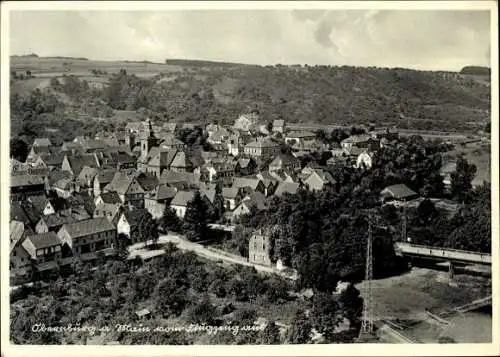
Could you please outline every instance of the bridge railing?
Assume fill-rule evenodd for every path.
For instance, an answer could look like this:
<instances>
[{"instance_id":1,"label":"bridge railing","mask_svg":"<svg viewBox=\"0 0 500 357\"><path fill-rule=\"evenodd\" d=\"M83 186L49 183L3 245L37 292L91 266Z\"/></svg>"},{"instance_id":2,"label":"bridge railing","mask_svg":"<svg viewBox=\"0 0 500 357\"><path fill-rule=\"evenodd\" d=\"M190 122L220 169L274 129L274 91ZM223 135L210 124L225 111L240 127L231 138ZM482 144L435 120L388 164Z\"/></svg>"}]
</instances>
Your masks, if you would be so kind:
<instances>
[{"instance_id":1,"label":"bridge railing","mask_svg":"<svg viewBox=\"0 0 500 357\"><path fill-rule=\"evenodd\" d=\"M491 255L484 253L467 251L463 250L453 249L438 247L434 247L422 245L418 245L409 243L398 242L395 247L403 253L412 254L416 254L440 258L445 258L468 261L475 262L486 263L491 264Z\"/></svg>"}]
</instances>

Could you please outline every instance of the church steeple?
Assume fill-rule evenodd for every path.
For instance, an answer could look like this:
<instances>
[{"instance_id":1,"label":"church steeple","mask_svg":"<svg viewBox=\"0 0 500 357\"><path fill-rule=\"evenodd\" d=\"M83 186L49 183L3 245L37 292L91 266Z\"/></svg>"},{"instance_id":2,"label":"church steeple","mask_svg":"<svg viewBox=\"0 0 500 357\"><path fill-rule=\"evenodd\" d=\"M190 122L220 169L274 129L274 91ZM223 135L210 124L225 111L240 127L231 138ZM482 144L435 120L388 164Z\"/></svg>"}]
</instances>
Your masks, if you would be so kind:
<instances>
[{"instance_id":1,"label":"church steeple","mask_svg":"<svg viewBox=\"0 0 500 357\"><path fill-rule=\"evenodd\" d=\"M146 158L151 148L155 143L155 139L153 134L153 130L151 122L152 121L148 118L147 120L143 122L141 128L139 132L139 137L141 144L141 153L140 157L141 161L145 161Z\"/></svg>"}]
</instances>

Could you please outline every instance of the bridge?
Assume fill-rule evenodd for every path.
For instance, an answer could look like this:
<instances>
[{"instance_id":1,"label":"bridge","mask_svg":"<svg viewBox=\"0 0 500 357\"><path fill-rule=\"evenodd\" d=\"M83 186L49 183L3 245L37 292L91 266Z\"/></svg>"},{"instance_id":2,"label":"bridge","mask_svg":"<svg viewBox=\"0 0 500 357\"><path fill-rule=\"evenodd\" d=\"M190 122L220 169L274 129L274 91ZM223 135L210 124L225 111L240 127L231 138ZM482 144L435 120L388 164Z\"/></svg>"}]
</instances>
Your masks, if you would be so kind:
<instances>
[{"instance_id":1,"label":"bridge","mask_svg":"<svg viewBox=\"0 0 500 357\"><path fill-rule=\"evenodd\" d=\"M395 242L395 248L396 254L402 256L416 257L439 261L449 262L449 267L450 277L453 277L454 273L454 263L476 264L485 265L491 265L491 254L469 251L446 248L436 247L400 242Z\"/></svg>"},{"instance_id":2,"label":"bridge","mask_svg":"<svg viewBox=\"0 0 500 357\"><path fill-rule=\"evenodd\" d=\"M452 261L462 263L491 265L491 255L484 253L461 250L412 244L410 243L397 242L395 245L396 252L401 255L425 257L436 260L447 261Z\"/></svg>"}]
</instances>

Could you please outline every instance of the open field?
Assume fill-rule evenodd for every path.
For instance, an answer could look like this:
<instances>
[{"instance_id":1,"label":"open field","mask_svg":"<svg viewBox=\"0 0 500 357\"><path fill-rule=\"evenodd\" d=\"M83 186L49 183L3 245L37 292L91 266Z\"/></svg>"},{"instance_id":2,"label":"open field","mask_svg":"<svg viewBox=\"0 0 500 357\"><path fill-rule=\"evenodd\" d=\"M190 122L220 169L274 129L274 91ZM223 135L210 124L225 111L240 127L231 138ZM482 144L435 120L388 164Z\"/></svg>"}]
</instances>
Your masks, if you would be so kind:
<instances>
[{"instance_id":1,"label":"open field","mask_svg":"<svg viewBox=\"0 0 500 357\"><path fill-rule=\"evenodd\" d=\"M373 281L374 315L379 319L420 320L424 318L426 309L437 311L462 305L491 294L491 280L483 277L474 277L466 275L457 275L452 283L448 280L447 272L438 271L421 268L414 268L409 272L403 275ZM362 289L364 283L360 283L357 289Z\"/></svg>"},{"instance_id":2,"label":"open field","mask_svg":"<svg viewBox=\"0 0 500 357\"><path fill-rule=\"evenodd\" d=\"M408 337L426 343L436 343L440 337L448 337L458 342L491 342L491 317L485 314L472 312L453 316L447 319L451 323L447 326L442 326L429 319L426 310L436 313L466 304L474 300L487 296L491 294L491 279L464 275L457 275L452 283L448 278L447 272L438 271L420 268L413 268L408 274L373 281L373 296L374 314L377 320L390 320L398 322L398 324L407 327L401 332ZM362 289L364 283L358 284L358 289Z\"/></svg>"},{"instance_id":3,"label":"open field","mask_svg":"<svg viewBox=\"0 0 500 357\"><path fill-rule=\"evenodd\" d=\"M128 72L140 75L149 74L153 75L163 72L181 72L183 67L175 65L170 65L158 63L141 62L119 61L101 61L65 58L35 57L30 57L24 56L22 57L11 57L11 61L10 66L12 71L18 71L23 72L29 70L36 76L40 75L47 76L61 76L63 73L67 75L90 75L92 70L101 70L110 73L117 73L120 69L124 69Z\"/></svg>"}]
</instances>

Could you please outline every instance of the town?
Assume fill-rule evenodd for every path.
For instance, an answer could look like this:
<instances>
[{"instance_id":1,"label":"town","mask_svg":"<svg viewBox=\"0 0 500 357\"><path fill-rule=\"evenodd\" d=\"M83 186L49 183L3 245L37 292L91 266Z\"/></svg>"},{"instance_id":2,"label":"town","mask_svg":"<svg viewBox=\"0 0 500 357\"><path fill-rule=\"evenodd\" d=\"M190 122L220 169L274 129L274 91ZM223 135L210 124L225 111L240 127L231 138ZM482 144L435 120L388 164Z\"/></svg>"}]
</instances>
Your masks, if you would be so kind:
<instances>
[{"instance_id":1,"label":"town","mask_svg":"<svg viewBox=\"0 0 500 357\"><path fill-rule=\"evenodd\" d=\"M441 162L441 154L454 148L453 142L399 135L395 129L376 129L374 126L335 129L331 133L288 128L285 119L266 123L254 112L238 116L232 126L211 123L207 125L154 122L150 119L129 122L119 132L99 132L95 137L77 137L56 147L48 138L38 137L27 147L25 161L11 158L10 283L25 294L35 286L52 288L53 283L77 274L89 276L88 272L118 261L127 263L123 267L142 267L177 249L188 251L225 268L236 266L254 269L252 274L276 277L275 283L285 290L279 297L287 299L286 286L295 284L297 290L334 291L343 285L344 294L361 294L352 284L346 289L342 282L353 282L364 276L367 229L375 236L373 257L375 277L389 276L408 268L407 262L398 255L392 243L490 253L490 235L470 241L469 234L482 235L488 227L469 227L471 222L457 223L455 212L465 203L465 211L476 223L490 217L474 217L478 206L485 208L490 186L482 183L472 185L476 168L461 156L453 162ZM362 316L359 297L348 303L357 305L357 311L346 310L346 325L313 329L319 342L358 334ZM240 281L236 294L259 294ZM296 331L292 343L306 343L310 338ZM150 308L135 310L136 319L153 313ZM299 314L294 318L297 325L307 317Z\"/></svg>"}]
</instances>

